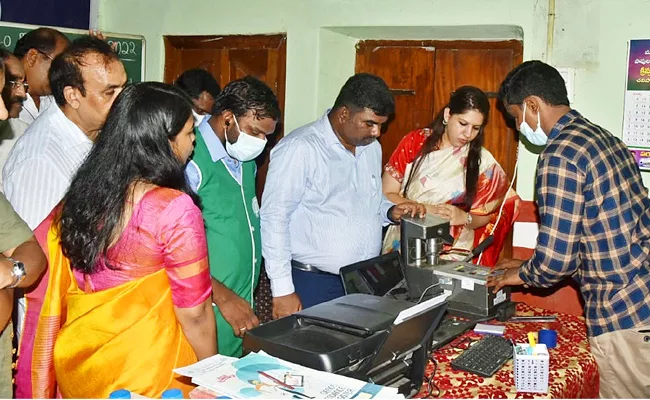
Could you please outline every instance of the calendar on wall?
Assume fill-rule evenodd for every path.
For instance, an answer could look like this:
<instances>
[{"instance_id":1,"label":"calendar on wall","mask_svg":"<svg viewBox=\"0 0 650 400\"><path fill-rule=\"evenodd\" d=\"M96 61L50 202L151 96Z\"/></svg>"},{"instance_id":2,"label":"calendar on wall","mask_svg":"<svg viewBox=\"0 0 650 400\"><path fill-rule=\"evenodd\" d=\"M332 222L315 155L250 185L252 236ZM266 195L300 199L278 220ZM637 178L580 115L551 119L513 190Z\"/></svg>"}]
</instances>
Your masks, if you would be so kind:
<instances>
[{"instance_id":1,"label":"calendar on wall","mask_svg":"<svg viewBox=\"0 0 650 400\"><path fill-rule=\"evenodd\" d=\"M641 170L650 171L650 40L630 40L628 51L628 66L625 97L623 131L623 140L634 156Z\"/></svg>"}]
</instances>

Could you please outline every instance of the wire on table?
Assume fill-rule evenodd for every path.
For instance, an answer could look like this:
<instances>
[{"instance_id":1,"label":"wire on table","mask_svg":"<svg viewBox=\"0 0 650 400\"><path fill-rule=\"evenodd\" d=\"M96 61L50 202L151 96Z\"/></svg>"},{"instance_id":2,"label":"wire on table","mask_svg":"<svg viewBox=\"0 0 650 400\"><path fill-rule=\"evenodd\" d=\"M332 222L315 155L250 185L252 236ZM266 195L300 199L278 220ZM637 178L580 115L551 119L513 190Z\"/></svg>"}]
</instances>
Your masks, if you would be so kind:
<instances>
[{"instance_id":1,"label":"wire on table","mask_svg":"<svg viewBox=\"0 0 650 400\"><path fill-rule=\"evenodd\" d=\"M438 365L437 361L433 355L429 355L429 359L433 364L434 365L432 373L427 377L427 393L425 397L428 398L432 396L433 391L434 387L438 393L434 396L438 398L441 394L441 391L439 387L435 384L434 380Z\"/></svg>"}]
</instances>

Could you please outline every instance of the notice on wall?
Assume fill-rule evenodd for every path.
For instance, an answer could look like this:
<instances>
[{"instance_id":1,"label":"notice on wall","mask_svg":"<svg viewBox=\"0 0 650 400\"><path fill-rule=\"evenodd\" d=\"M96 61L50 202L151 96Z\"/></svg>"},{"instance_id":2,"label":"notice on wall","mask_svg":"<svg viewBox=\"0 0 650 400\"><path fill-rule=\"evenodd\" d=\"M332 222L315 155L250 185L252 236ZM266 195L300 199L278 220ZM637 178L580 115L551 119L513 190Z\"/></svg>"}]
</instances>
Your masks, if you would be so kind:
<instances>
[{"instance_id":1,"label":"notice on wall","mask_svg":"<svg viewBox=\"0 0 650 400\"><path fill-rule=\"evenodd\" d=\"M625 96L623 131L623 140L634 156L641 170L650 171L650 40L630 40L628 52L628 66Z\"/></svg>"}]
</instances>

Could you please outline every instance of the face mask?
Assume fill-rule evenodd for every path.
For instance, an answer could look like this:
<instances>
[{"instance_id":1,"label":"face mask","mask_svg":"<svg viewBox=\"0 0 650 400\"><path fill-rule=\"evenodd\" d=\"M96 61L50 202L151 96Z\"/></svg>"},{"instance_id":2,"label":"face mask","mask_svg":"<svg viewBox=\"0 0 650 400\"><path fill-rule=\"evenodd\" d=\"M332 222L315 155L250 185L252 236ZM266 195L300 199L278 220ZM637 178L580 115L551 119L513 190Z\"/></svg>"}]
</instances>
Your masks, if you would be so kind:
<instances>
[{"instance_id":1,"label":"face mask","mask_svg":"<svg viewBox=\"0 0 650 400\"><path fill-rule=\"evenodd\" d=\"M196 127L200 125L203 120L206 116L207 115L202 115L197 113L196 111L192 110L192 112L194 119L194 127Z\"/></svg>"},{"instance_id":2,"label":"face mask","mask_svg":"<svg viewBox=\"0 0 650 400\"><path fill-rule=\"evenodd\" d=\"M237 140L233 145L228 140L226 130L226 150L231 157L243 162L255 159L264 149L267 142L266 138L262 139L249 135L240 129L236 118L233 115L233 119L240 134Z\"/></svg>"},{"instance_id":3,"label":"face mask","mask_svg":"<svg viewBox=\"0 0 650 400\"><path fill-rule=\"evenodd\" d=\"M524 103L523 108L523 113L522 122L519 128L520 132L534 145L541 146L545 145L547 143L548 137L544 132L541 127L541 120L540 115L538 110L538 123L537 127L534 131L525 120L526 107L526 103Z\"/></svg>"}]
</instances>

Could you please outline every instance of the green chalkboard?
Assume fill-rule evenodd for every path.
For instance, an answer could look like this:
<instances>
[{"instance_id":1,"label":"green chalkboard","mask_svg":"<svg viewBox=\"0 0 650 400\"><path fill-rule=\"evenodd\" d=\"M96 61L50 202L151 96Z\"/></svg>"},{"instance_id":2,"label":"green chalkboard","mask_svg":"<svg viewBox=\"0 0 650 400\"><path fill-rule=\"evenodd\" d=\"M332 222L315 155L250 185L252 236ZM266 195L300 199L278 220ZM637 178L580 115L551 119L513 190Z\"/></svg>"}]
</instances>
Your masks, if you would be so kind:
<instances>
[{"instance_id":1,"label":"green chalkboard","mask_svg":"<svg viewBox=\"0 0 650 400\"><path fill-rule=\"evenodd\" d=\"M130 83L140 82L144 80L145 39L141 36L109 33L105 33L107 39L110 44L117 43L116 50L125 67L129 82ZM13 51L16 43L24 34L40 26L9 23L2 22L0 25L0 48ZM53 27L63 33L72 40L89 33L86 31L63 28Z\"/></svg>"}]
</instances>

